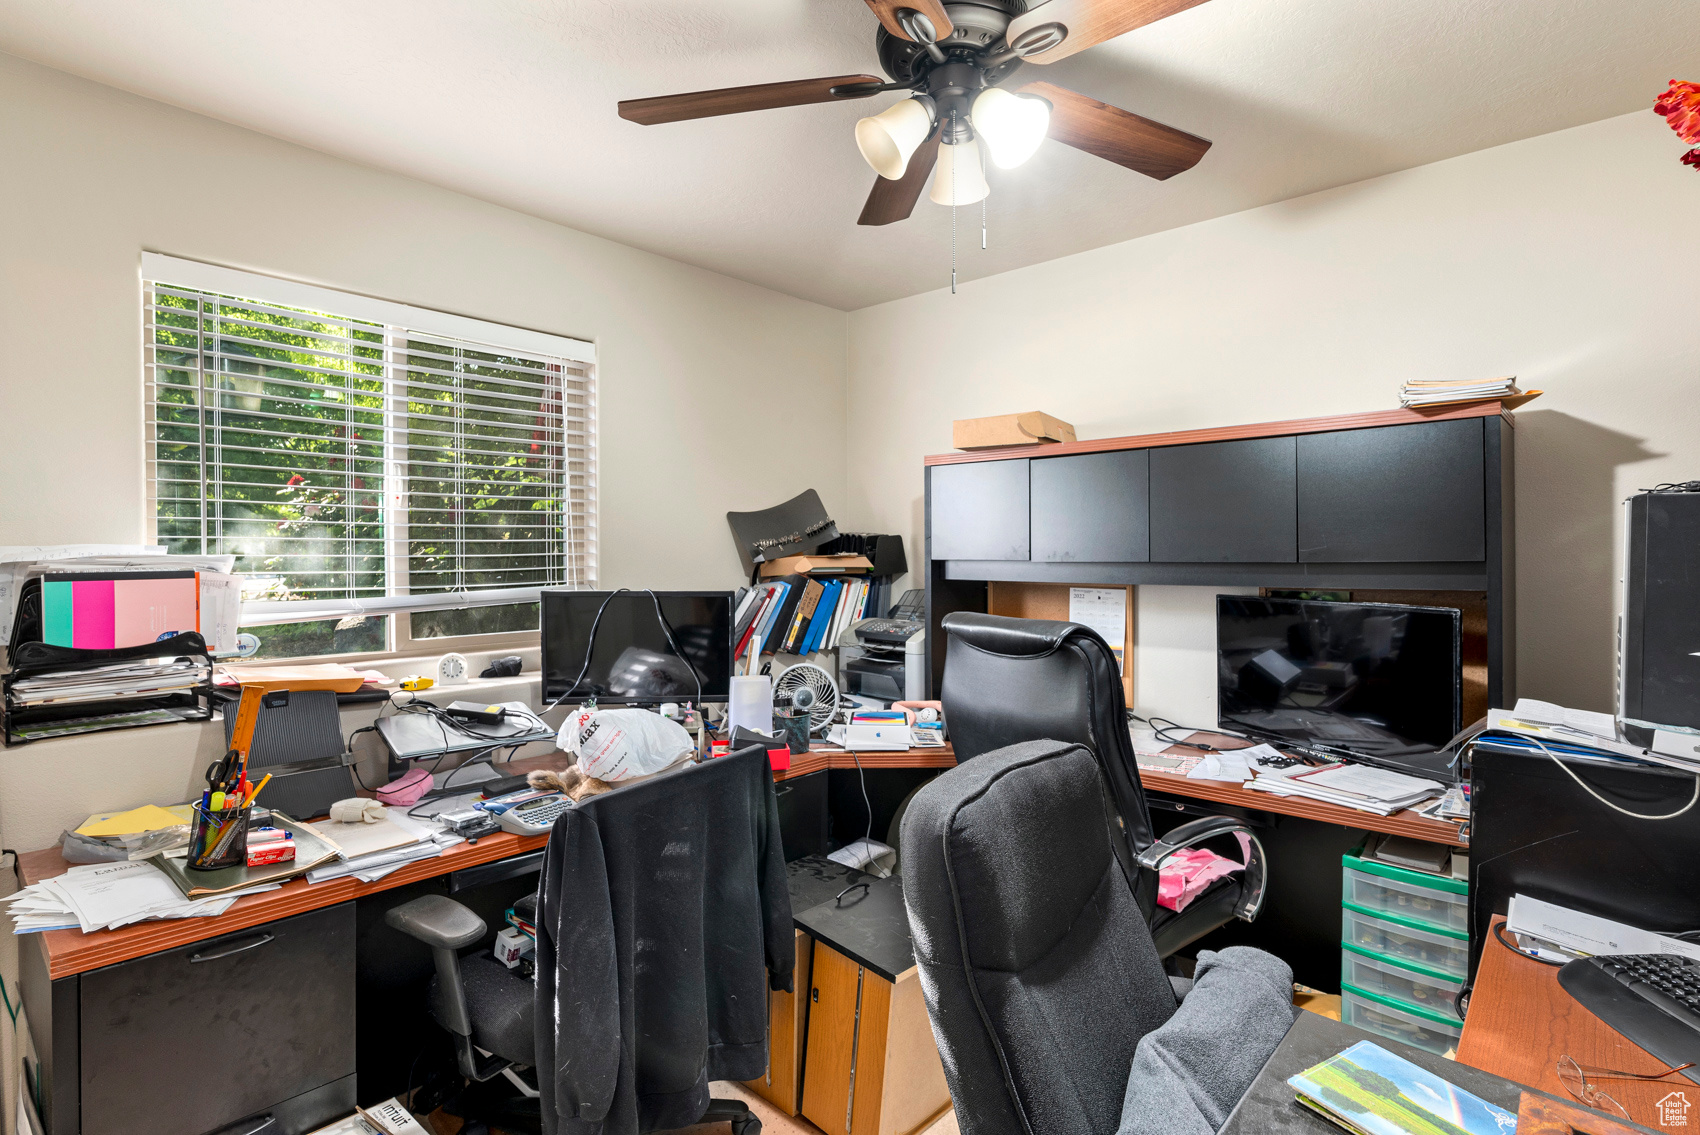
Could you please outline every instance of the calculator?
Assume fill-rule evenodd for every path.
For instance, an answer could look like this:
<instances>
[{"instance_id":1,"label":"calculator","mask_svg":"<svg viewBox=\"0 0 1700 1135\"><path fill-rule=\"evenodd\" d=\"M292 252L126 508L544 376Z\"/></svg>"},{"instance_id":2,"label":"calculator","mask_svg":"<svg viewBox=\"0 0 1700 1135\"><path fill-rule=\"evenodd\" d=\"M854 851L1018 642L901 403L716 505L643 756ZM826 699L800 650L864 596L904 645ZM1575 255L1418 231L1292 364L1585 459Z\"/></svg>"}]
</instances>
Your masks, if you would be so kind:
<instances>
[{"instance_id":1,"label":"calculator","mask_svg":"<svg viewBox=\"0 0 1700 1135\"><path fill-rule=\"evenodd\" d=\"M541 835L548 834L555 822L573 803L564 795L557 792L519 803L505 810L495 818L502 829L523 836Z\"/></svg>"}]
</instances>

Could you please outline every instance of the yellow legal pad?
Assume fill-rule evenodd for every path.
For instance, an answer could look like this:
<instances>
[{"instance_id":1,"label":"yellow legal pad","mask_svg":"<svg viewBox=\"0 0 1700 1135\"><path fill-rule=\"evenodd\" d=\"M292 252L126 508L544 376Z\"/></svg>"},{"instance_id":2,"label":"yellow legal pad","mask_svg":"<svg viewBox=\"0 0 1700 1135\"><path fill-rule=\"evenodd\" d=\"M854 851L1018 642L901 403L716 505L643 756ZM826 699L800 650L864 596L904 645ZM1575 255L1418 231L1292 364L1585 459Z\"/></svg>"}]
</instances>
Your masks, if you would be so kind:
<instances>
[{"instance_id":1,"label":"yellow legal pad","mask_svg":"<svg viewBox=\"0 0 1700 1135\"><path fill-rule=\"evenodd\" d=\"M188 822L185 818L165 808L151 804L121 812L96 814L89 817L84 824L75 829L77 834L95 837L105 837L144 833L180 825Z\"/></svg>"}]
</instances>

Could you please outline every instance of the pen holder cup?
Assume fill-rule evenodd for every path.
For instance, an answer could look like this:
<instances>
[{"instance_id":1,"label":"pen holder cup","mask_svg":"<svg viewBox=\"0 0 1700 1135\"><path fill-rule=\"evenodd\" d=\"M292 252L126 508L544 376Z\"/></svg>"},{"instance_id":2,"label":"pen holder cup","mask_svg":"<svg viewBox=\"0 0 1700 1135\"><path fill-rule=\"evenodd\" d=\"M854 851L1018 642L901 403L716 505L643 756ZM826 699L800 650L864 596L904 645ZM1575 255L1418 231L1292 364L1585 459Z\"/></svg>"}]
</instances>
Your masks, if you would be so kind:
<instances>
[{"instance_id":1,"label":"pen holder cup","mask_svg":"<svg viewBox=\"0 0 1700 1135\"><path fill-rule=\"evenodd\" d=\"M246 864L247 833L253 806L213 811L197 804L193 807L195 819L186 865L191 870L213 870Z\"/></svg>"},{"instance_id":2,"label":"pen holder cup","mask_svg":"<svg viewBox=\"0 0 1700 1135\"><path fill-rule=\"evenodd\" d=\"M796 755L808 752L811 727L811 710L786 709L774 708L773 717L779 735L784 737L791 753Z\"/></svg>"}]
</instances>

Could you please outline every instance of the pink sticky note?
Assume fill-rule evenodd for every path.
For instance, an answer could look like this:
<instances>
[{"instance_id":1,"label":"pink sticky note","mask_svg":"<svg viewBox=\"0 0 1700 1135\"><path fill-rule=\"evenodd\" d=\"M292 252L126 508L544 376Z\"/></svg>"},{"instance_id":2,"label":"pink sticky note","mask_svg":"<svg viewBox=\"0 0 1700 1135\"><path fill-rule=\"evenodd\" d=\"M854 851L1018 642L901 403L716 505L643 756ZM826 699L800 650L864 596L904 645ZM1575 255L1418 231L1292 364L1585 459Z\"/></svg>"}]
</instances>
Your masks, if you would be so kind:
<instances>
[{"instance_id":1,"label":"pink sticky note","mask_svg":"<svg viewBox=\"0 0 1700 1135\"><path fill-rule=\"evenodd\" d=\"M115 607L114 584L111 580L72 581L73 624L71 645L76 649L113 649L115 638Z\"/></svg>"},{"instance_id":2,"label":"pink sticky note","mask_svg":"<svg viewBox=\"0 0 1700 1135\"><path fill-rule=\"evenodd\" d=\"M192 577L119 580L114 583L113 644L119 648L155 642L164 634L198 630L197 581Z\"/></svg>"}]
</instances>

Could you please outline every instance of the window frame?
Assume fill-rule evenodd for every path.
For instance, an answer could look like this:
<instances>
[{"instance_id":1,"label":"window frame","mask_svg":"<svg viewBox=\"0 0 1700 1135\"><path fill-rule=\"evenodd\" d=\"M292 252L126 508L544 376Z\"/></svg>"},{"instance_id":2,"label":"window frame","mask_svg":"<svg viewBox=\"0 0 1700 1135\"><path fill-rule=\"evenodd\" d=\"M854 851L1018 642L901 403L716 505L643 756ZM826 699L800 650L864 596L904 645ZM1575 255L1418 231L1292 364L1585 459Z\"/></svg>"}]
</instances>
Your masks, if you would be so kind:
<instances>
[{"instance_id":1,"label":"window frame","mask_svg":"<svg viewBox=\"0 0 1700 1135\"><path fill-rule=\"evenodd\" d=\"M150 313L156 304L154 286L194 289L270 305L302 309L337 318L380 323L384 328L384 598L349 601L382 608L389 600L407 597L409 571L407 463L404 446L407 380L402 375L409 334L448 339L496 351L569 363L583 370L585 389L583 415L562 414L563 427L582 418L584 429L583 485L574 485L570 471L562 491L567 502L582 488L576 520L564 524L564 555L583 559L582 575L577 580L537 585L537 589L563 587L593 589L597 586L599 510L598 476L597 353L595 343L425 309L286 279L144 251L141 268L141 310L143 421L147 539L159 543L160 514L157 400L154 375L156 342ZM449 602L427 608L372 610L387 617L384 650L252 660L246 664L337 662L357 664L437 655L533 647L540 643L540 629L419 638L413 635L412 611L464 610L478 605ZM319 619L271 619L241 620L244 626L278 625ZM322 619L347 617L327 612ZM573 545L582 535L582 549Z\"/></svg>"}]
</instances>

